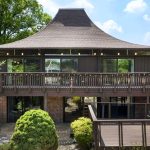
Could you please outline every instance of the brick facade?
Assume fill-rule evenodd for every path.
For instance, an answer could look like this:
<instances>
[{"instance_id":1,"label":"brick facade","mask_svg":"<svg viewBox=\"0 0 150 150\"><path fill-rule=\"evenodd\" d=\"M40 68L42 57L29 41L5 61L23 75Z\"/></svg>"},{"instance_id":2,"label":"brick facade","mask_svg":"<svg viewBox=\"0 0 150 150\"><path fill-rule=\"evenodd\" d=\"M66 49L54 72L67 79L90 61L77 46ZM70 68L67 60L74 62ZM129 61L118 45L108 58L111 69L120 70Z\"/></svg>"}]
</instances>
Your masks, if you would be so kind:
<instances>
[{"instance_id":1,"label":"brick facade","mask_svg":"<svg viewBox=\"0 0 150 150\"><path fill-rule=\"evenodd\" d=\"M6 123L7 121L7 97L5 96L1 96L0 99L0 123Z\"/></svg>"},{"instance_id":2,"label":"brick facade","mask_svg":"<svg viewBox=\"0 0 150 150\"><path fill-rule=\"evenodd\" d=\"M50 115L56 123L62 123L63 121L63 97L47 97L47 110Z\"/></svg>"}]
</instances>

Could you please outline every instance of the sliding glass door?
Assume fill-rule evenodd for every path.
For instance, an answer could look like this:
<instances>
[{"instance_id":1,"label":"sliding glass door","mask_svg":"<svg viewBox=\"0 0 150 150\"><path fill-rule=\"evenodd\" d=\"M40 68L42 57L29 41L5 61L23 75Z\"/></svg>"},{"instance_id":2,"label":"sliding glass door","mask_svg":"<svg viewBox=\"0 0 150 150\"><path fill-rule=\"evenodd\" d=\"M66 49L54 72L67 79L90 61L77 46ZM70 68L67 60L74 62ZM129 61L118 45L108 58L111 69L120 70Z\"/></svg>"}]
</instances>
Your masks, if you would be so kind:
<instances>
[{"instance_id":1,"label":"sliding glass door","mask_svg":"<svg viewBox=\"0 0 150 150\"><path fill-rule=\"evenodd\" d=\"M17 119L27 111L31 109L43 109L43 97L31 97L25 96L27 97L7 97L8 111L8 122L16 122Z\"/></svg>"}]
</instances>

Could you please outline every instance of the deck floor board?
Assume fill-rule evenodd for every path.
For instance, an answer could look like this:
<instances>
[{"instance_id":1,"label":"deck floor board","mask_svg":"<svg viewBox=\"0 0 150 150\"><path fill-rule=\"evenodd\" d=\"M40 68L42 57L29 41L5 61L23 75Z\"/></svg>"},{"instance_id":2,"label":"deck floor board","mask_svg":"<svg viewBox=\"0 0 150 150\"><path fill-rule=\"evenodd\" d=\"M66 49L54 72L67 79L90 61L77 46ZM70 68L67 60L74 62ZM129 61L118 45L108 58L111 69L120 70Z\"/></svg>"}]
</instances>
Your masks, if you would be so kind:
<instances>
[{"instance_id":1,"label":"deck floor board","mask_svg":"<svg viewBox=\"0 0 150 150\"><path fill-rule=\"evenodd\" d=\"M123 145L126 146L142 146L142 129L141 125L124 125L123 128ZM109 147L114 146L119 146L118 127L117 125L101 125L101 146ZM146 128L147 144L147 146L150 146L150 125L147 125Z\"/></svg>"}]
</instances>

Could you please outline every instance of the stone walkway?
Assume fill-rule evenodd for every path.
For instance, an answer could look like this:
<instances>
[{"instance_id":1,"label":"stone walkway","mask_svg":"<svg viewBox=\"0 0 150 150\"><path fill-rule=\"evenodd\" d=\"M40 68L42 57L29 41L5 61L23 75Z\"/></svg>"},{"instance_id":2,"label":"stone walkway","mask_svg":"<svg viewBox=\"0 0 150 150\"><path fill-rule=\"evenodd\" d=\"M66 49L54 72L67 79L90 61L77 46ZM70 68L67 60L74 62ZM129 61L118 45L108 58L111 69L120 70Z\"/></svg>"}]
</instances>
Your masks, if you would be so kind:
<instances>
[{"instance_id":1,"label":"stone walkway","mask_svg":"<svg viewBox=\"0 0 150 150\"><path fill-rule=\"evenodd\" d=\"M76 145L74 140L70 138L70 129L69 124L59 124L57 125L56 125L58 137L59 137L59 146L58 150L78 150L77 145ZM1 125L0 130L0 144L9 142L9 140L13 132L13 130L15 125L14 123L11 123L7 124Z\"/></svg>"}]
</instances>

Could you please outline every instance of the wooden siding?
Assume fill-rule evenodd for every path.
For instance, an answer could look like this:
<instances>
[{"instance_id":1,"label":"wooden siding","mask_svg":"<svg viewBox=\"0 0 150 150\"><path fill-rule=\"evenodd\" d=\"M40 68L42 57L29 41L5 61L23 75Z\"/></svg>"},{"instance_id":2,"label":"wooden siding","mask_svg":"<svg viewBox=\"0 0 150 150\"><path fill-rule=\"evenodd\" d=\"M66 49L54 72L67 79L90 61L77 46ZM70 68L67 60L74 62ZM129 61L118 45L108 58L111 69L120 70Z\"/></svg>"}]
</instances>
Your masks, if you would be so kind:
<instances>
[{"instance_id":1,"label":"wooden siding","mask_svg":"<svg viewBox=\"0 0 150 150\"><path fill-rule=\"evenodd\" d=\"M79 66L78 71L81 72L98 72L98 57L79 57L78 62L78 68Z\"/></svg>"},{"instance_id":2,"label":"wooden siding","mask_svg":"<svg viewBox=\"0 0 150 150\"><path fill-rule=\"evenodd\" d=\"M135 72L150 72L150 57L146 56L144 57L135 57Z\"/></svg>"}]
</instances>

